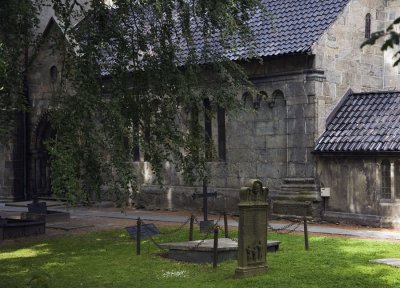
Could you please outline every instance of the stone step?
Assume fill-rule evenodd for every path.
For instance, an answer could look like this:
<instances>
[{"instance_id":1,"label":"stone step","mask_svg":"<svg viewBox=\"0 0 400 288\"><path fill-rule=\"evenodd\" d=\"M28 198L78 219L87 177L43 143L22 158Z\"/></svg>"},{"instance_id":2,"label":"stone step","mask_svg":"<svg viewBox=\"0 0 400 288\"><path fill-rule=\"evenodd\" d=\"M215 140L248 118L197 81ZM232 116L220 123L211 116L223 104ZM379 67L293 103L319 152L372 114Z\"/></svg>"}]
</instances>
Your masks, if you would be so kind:
<instances>
[{"instance_id":1,"label":"stone step","mask_svg":"<svg viewBox=\"0 0 400 288\"><path fill-rule=\"evenodd\" d=\"M315 179L313 178L284 178L283 180L285 184L315 184Z\"/></svg>"},{"instance_id":2,"label":"stone step","mask_svg":"<svg viewBox=\"0 0 400 288\"><path fill-rule=\"evenodd\" d=\"M285 178L284 183L273 197L274 200L278 200L303 201L321 201L319 189L313 178Z\"/></svg>"},{"instance_id":3,"label":"stone step","mask_svg":"<svg viewBox=\"0 0 400 288\"><path fill-rule=\"evenodd\" d=\"M310 201L312 202L317 201L321 201L321 198L319 194L315 193L302 194L298 193L290 193L292 194L286 193L288 194L278 194L273 197L273 199L274 201L279 200L284 200L303 201L303 202Z\"/></svg>"},{"instance_id":4,"label":"stone step","mask_svg":"<svg viewBox=\"0 0 400 288\"><path fill-rule=\"evenodd\" d=\"M318 190L318 186L315 184L282 184L281 187L281 189L290 189L307 190Z\"/></svg>"}]
</instances>

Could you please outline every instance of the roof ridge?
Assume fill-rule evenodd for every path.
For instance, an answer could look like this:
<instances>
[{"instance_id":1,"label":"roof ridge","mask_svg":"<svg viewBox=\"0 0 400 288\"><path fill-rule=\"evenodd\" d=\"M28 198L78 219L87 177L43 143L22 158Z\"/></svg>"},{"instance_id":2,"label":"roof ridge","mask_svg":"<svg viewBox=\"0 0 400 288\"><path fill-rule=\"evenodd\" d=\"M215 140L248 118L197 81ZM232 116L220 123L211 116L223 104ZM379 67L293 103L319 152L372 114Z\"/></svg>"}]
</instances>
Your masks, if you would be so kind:
<instances>
[{"instance_id":1,"label":"roof ridge","mask_svg":"<svg viewBox=\"0 0 400 288\"><path fill-rule=\"evenodd\" d=\"M389 90L385 91L381 90L377 90L375 91L371 91L359 92L355 92L351 93L351 95L360 96L368 95L373 94L393 94L400 93L400 90Z\"/></svg>"}]
</instances>

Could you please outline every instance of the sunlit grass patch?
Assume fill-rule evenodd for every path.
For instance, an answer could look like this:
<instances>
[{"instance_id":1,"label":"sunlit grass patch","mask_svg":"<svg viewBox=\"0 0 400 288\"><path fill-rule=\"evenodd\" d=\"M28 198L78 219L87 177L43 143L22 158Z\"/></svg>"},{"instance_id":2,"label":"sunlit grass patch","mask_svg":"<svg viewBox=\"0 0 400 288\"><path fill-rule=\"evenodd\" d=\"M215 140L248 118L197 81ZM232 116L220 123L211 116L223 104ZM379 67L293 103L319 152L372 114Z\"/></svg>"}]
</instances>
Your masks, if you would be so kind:
<instances>
[{"instance_id":1,"label":"sunlit grass patch","mask_svg":"<svg viewBox=\"0 0 400 288\"><path fill-rule=\"evenodd\" d=\"M49 251L44 249L38 249L34 247L32 248L30 248L18 249L14 251L10 252L4 252L0 253L0 260L9 259L23 258L27 258L36 257L40 255L44 255L49 253Z\"/></svg>"}]
</instances>

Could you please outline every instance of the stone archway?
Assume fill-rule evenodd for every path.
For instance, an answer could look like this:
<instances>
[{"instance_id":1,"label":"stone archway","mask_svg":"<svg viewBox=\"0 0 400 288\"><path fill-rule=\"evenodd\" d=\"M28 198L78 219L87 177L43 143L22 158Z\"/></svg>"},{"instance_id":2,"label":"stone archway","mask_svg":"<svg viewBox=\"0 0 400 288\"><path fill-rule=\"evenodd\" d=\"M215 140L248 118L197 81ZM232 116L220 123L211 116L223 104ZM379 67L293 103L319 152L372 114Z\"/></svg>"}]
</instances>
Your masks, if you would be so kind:
<instances>
[{"instance_id":1,"label":"stone archway","mask_svg":"<svg viewBox=\"0 0 400 288\"><path fill-rule=\"evenodd\" d=\"M41 117L41 118L36 128L35 133L35 140L33 154L33 196L42 197L50 197L52 193L51 190L51 185L49 160L49 154L46 145L47 141L55 138L56 132L51 126L48 117L48 112Z\"/></svg>"}]
</instances>

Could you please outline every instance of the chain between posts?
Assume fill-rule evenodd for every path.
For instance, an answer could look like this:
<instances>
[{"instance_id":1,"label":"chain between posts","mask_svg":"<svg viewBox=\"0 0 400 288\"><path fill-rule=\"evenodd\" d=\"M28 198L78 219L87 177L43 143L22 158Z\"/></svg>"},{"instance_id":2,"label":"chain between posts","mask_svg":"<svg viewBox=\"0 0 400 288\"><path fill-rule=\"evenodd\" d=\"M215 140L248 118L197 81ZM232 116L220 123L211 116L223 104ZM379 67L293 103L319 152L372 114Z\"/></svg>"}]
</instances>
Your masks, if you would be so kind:
<instances>
[{"instance_id":1,"label":"chain between posts","mask_svg":"<svg viewBox=\"0 0 400 288\"><path fill-rule=\"evenodd\" d=\"M276 233L281 234L289 234L295 232L300 226L304 221L303 219L299 219L286 217L280 217L279 220L291 221L287 224L280 228L274 228L270 225L268 223L268 229Z\"/></svg>"},{"instance_id":2,"label":"chain between posts","mask_svg":"<svg viewBox=\"0 0 400 288\"><path fill-rule=\"evenodd\" d=\"M170 235L178 232L184 228L184 226L190 222L192 216L190 216L190 217L186 219L186 221L177 228L171 231L167 232L161 232L158 234L165 235Z\"/></svg>"},{"instance_id":3,"label":"chain between posts","mask_svg":"<svg viewBox=\"0 0 400 288\"><path fill-rule=\"evenodd\" d=\"M275 229L275 228L268 224L268 229L274 232L281 234L289 234L295 232L299 228L302 223L304 224L307 218L299 219L282 217L279 219L288 221L292 222L280 228ZM224 225L227 225L226 214L220 214L218 219L216 220L216 224L211 227L200 241L196 245L191 248L196 249L202 244L203 244L205 240L209 239L211 233L214 233L215 229L225 233L225 236L227 235L225 226L225 232L218 223L224 215ZM185 225L192 221L196 224L200 224L198 220L193 214L188 219L177 228L172 231L167 233L163 232L163 233L160 232L161 235L170 235L175 233L183 229ZM161 247L153 237L149 235L149 238L153 244L163 251L167 251L167 249ZM141 228L148 229L143 220L140 219ZM226 237L234 242L238 242L237 238L230 237ZM233 215L230 215L232 220L238 222ZM306 247L308 251L308 244L307 242ZM307 241L308 243L308 236Z\"/></svg>"},{"instance_id":4,"label":"chain between posts","mask_svg":"<svg viewBox=\"0 0 400 288\"><path fill-rule=\"evenodd\" d=\"M164 233L160 232L159 234L164 235L170 235L175 233L183 229L184 226L191 220L192 216L191 216L182 224L176 229L175 229L172 231L167 233L163 232ZM151 236L148 236L152 243L160 249L164 251L169 251L163 247L150 235ZM139 218L138 221L140 221L140 226L148 231L149 231L146 225L144 224L146 224L143 220ZM140 252L140 247L139 250Z\"/></svg>"},{"instance_id":5,"label":"chain between posts","mask_svg":"<svg viewBox=\"0 0 400 288\"><path fill-rule=\"evenodd\" d=\"M164 251L168 251L168 250L161 246L159 246L161 245L157 243L154 238L150 235L149 238L153 244L159 248L160 249ZM149 231L146 225L144 225L145 229Z\"/></svg>"},{"instance_id":6,"label":"chain between posts","mask_svg":"<svg viewBox=\"0 0 400 288\"><path fill-rule=\"evenodd\" d=\"M300 219L284 217L280 217L279 220L291 221L290 222L292 223L289 223L280 228L273 228L269 223L268 225L268 229L276 233L281 234L289 234L294 232L299 228L302 223L304 223L304 220ZM234 215L230 215L231 219L238 223L240 222L235 218L235 216Z\"/></svg>"},{"instance_id":7,"label":"chain between posts","mask_svg":"<svg viewBox=\"0 0 400 288\"><path fill-rule=\"evenodd\" d=\"M183 229L185 225L193 219L193 223L199 224L199 222L197 218L193 215L191 215L187 220L176 229L172 231L167 233L163 232L162 234L161 232L158 234L165 235L170 235L175 233ZM200 242L195 245L192 249L195 249L199 247L205 240L209 238L210 234L213 232L216 227L218 227L218 229L222 229L219 225L214 225L205 235L200 241ZM160 245L152 236L148 236L152 243L160 249L164 251L168 250L164 248L160 246ZM145 222L141 219L139 219L141 228L148 229ZM219 220L220 222L221 217L220 215L220 217L217 221L217 224Z\"/></svg>"}]
</instances>

